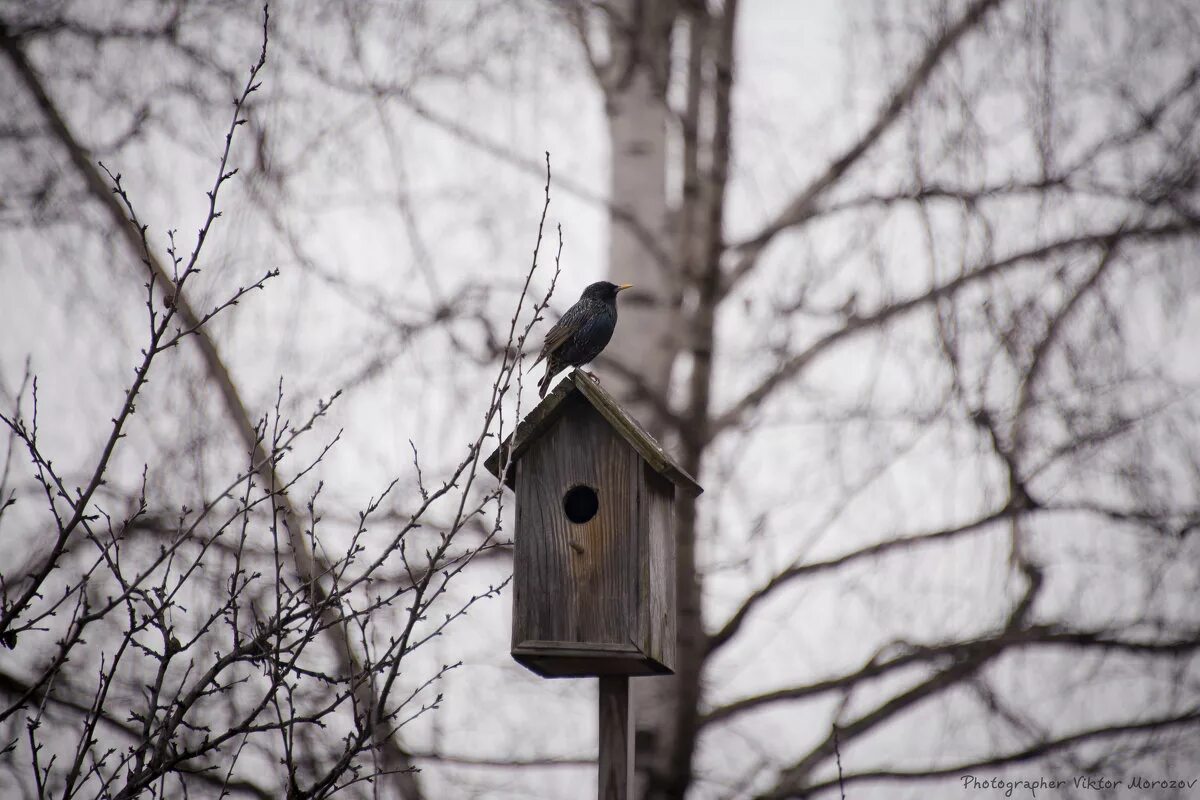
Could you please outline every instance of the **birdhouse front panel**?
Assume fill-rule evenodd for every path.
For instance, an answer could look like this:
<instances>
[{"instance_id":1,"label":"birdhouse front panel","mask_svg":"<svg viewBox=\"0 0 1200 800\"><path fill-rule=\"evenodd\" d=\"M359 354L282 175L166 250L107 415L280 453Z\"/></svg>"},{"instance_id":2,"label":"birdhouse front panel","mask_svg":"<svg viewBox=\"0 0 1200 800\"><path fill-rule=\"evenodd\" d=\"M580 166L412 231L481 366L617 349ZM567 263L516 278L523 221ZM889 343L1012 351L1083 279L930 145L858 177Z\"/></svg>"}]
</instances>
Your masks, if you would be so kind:
<instances>
[{"instance_id":1,"label":"birdhouse front panel","mask_svg":"<svg viewBox=\"0 0 1200 800\"><path fill-rule=\"evenodd\" d=\"M514 573L513 657L534 671L550 677L659 674L670 672L674 657L674 549L666 539L674 487L645 466L644 460L580 394L564 399L557 419L531 443L516 465L517 510Z\"/></svg>"}]
</instances>

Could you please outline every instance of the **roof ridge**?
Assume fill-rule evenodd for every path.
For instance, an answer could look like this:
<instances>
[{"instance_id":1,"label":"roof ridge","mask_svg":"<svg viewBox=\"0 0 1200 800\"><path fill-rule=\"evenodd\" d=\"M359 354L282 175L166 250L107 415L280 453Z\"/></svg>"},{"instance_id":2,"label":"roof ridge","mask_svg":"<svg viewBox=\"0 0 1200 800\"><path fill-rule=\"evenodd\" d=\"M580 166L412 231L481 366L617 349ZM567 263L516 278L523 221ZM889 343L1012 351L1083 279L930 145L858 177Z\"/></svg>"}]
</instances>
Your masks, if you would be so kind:
<instances>
[{"instance_id":1,"label":"roof ridge","mask_svg":"<svg viewBox=\"0 0 1200 800\"><path fill-rule=\"evenodd\" d=\"M500 478L501 454L508 450L506 483L512 488L515 478L512 467L531 443L555 422L561 414L566 400L576 392L658 473L694 497L704 491L693 477L670 456L654 436L648 432L636 418L619 404L598 382L579 369L574 369L518 424L516 428L485 461L485 467L494 475Z\"/></svg>"}]
</instances>

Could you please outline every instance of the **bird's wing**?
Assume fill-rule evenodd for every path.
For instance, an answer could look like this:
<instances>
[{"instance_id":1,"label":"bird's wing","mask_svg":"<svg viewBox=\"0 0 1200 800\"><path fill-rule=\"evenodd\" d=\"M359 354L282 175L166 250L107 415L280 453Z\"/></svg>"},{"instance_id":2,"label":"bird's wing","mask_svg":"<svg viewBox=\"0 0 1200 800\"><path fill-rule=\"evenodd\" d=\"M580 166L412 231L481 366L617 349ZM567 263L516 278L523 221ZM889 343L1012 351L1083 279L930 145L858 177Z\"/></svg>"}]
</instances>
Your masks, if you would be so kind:
<instances>
[{"instance_id":1,"label":"bird's wing","mask_svg":"<svg viewBox=\"0 0 1200 800\"><path fill-rule=\"evenodd\" d=\"M594 358L608 343L615 329L615 318L605 315L590 315L577 329L576 340L578 352L573 355L578 358Z\"/></svg>"},{"instance_id":2,"label":"bird's wing","mask_svg":"<svg viewBox=\"0 0 1200 800\"><path fill-rule=\"evenodd\" d=\"M586 319L584 314L576 306L572 306L546 334L541 352L534 364L535 365L554 352L566 342L581 326Z\"/></svg>"}]
</instances>

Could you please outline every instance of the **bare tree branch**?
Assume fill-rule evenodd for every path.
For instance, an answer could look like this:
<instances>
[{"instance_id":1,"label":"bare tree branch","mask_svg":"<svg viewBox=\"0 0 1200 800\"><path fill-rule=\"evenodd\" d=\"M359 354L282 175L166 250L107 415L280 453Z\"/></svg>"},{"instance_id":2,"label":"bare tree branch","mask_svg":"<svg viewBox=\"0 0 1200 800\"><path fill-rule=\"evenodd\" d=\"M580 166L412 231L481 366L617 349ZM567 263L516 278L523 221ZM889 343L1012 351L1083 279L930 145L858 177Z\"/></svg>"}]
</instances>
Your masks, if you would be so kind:
<instances>
[{"instance_id":1,"label":"bare tree branch","mask_svg":"<svg viewBox=\"0 0 1200 800\"><path fill-rule=\"evenodd\" d=\"M214 341L200 325L201 317L193 310L187 297L174 294L172 277L161 262L146 250L139 232L132 226L98 171L47 91L18 41L5 30L0 30L0 45L94 199L110 216L114 230L123 235L129 248L141 259L147 260L156 280L188 329L196 331L196 340L211 381L220 391L230 423L238 433L245 447L253 452L255 463L262 465L262 479L273 487L283 484L255 433L255 426L236 385ZM324 606L328 600L317 577L330 572L331 567L312 551L301 533L305 529L287 497L281 500L297 569L315 593L315 605ZM420 800L422 795L415 775L407 770L411 765L405 750L393 736L379 744L385 749L389 769L398 770L396 782L405 800ZM345 639L340 626L330 625L326 631L335 640L332 648L342 661L341 668L345 674L362 673L352 644ZM263 49L257 66L251 73L251 81L266 60L266 23L264 19ZM370 685L362 684L360 690L364 695L359 705L370 707L373 703ZM226 157L233 133L232 126L226 140ZM224 179L224 158L218 183ZM215 191L210 197L215 208ZM238 125L236 113L234 127Z\"/></svg>"},{"instance_id":2,"label":"bare tree branch","mask_svg":"<svg viewBox=\"0 0 1200 800\"><path fill-rule=\"evenodd\" d=\"M909 770L879 770L848 773L844 777L845 784L891 781L902 783L954 776L959 779L975 771L1009 766L1033 761L1092 742L1101 742L1134 734L1154 734L1176 728L1188 729L1200 723L1200 709L1192 709L1178 714L1145 718L1134 722L1092 727L1069 734L1036 742L1026 747L989 757L947 766L934 766ZM811 784L795 796L809 797L837 788L839 781L831 780Z\"/></svg>"},{"instance_id":3,"label":"bare tree branch","mask_svg":"<svg viewBox=\"0 0 1200 800\"><path fill-rule=\"evenodd\" d=\"M782 360L776 369L716 418L712 426L713 435L743 423L746 417L780 387L795 377L814 360L834 346L867 330L874 329L912 311L920 309L939 299L952 296L967 287L993 278L1012 269L1040 263L1048 257L1063 254L1074 250L1095 247L1108 248L1121 241L1143 242L1161 240L1194 233L1200 226L1191 220L1116 229L1099 233L1072 236L1022 251L972 268L956 277L909 298L890 303L869 313L851 318L847 323L826 334L805 349Z\"/></svg>"},{"instance_id":4,"label":"bare tree branch","mask_svg":"<svg viewBox=\"0 0 1200 800\"><path fill-rule=\"evenodd\" d=\"M802 224L813 216L818 199L845 174L895 123L933 74L944 57L955 48L960 40L980 23L1002 0L975 0L955 23L942 32L926 50L902 83L896 88L878 111L872 124L856 142L832 163L765 226L753 236L737 245L738 260L725 279L723 290L728 293L755 268L768 244L782 231Z\"/></svg>"}]
</instances>

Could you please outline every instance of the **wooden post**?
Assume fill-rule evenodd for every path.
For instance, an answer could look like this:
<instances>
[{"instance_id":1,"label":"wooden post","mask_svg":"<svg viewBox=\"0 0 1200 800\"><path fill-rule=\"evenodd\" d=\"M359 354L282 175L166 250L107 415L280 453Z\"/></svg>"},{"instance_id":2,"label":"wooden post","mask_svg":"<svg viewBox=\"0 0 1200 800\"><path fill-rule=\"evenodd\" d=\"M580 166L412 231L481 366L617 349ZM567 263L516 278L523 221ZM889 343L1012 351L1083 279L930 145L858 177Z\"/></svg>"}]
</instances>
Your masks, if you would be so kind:
<instances>
[{"instance_id":1,"label":"wooden post","mask_svg":"<svg viewBox=\"0 0 1200 800\"><path fill-rule=\"evenodd\" d=\"M517 661L543 677L598 677L598 797L602 800L629 800L634 795L634 733L629 676L673 675L677 640L675 502L681 492L695 498L703 488L595 381L576 369L556 386L486 461L487 469L516 491L514 536L512 655Z\"/></svg>"},{"instance_id":2,"label":"wooden post","mask_svg":"<svg viewBox=\"0 0 1200 800\"><path fill-rule=\"evenodd\" d=\"M598 800L627 800L632 796L634 753L633 715L631 711L628 676L600 676L599 681L599 753Z\"/></svg>"}]
</instances>

